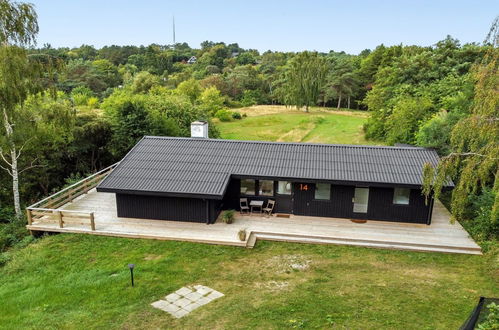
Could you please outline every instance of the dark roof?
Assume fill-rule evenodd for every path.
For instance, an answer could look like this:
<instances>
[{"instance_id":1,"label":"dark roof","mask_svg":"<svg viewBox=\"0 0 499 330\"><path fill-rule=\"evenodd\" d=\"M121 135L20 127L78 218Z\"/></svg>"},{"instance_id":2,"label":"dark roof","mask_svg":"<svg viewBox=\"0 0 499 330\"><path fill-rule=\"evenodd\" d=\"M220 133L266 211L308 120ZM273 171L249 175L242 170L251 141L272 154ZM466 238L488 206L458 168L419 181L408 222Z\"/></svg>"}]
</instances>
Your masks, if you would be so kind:
<instances>
[{"instance_id":1,"label":"dark roof","mask_svg":"<svg viewBox=\"0 0 499 330\"><path fill-rule=\"evenodd\" d=\"M148 137L143 138L125 157L109 176L101 182L97 189L108 192L141 193L172 195L194 195L209 198L222 198L231 176L243 177L292 179L343 183L421 186L423 165L427 163L437 164L439 158L435 151L423 148L349 145L335 145L300 143L287 143L167 137Z\"/></svg>"}]
</instances>

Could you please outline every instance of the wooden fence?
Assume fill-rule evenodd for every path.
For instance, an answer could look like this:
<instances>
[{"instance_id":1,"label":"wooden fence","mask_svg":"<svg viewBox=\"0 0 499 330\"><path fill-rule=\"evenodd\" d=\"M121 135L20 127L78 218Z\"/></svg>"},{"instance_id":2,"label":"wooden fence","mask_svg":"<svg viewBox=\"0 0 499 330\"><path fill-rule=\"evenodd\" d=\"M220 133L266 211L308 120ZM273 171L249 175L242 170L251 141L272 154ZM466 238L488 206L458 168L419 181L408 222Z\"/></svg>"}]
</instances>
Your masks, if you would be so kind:
<instances>
[{"instance_id":1,"label":"wooden fence","mask_svg":"<svg viewBox=\"0 0 499 330\"><path fill-rule=\"evenodd\" d=\"M28 223L29 227L33 222L58 223L59 227L63 228L65 224L90 224L91 230L95 230L94 212L88 211L74 211L61 209L62 206L72 201L78 197L86 193L97 186L99 182L107 176L118 164L118 162L78 182L67 187L44 199L26 208Z\"/></svg>"}]
</instances>

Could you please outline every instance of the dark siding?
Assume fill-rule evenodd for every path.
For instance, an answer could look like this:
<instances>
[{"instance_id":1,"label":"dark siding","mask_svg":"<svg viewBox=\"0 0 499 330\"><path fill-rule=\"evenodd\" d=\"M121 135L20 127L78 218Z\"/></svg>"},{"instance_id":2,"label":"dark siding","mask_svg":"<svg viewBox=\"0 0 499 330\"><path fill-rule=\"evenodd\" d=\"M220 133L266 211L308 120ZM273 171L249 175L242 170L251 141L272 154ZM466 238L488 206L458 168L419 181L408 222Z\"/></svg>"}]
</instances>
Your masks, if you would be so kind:
<instances>
[{"instance_id":1,"label":"dark siding","mask_svg":"<svg viewBox=\"0 0 499 330\"><path fill-rule=\"evenodd\" d=\"M324 216L344 218L355 218L362 217L362 215L359 216L353 213L353 206L352 199L354 195L355 187L349 186L341 186L331 185L331 200L310 200L310 206L309 215L316 216ZM314 198L314 192L312 192L310 197Z\"/></svg>"},{"instance_id":2,"label":"dark siding","mask_svg":"<svg viewBox=\"0 0 499 330\"><path fill-rule=\"evenodd\" d=\"M353 213L353 199L355 190L355 186L331 185L330 200L314 200L314 190L316 186L312 183L308 183L309 189L305 191L299 191L299 183L293 183L293 214L299 215L343 218L352 219L364 219L427 224L432 204L425 205L425 199L420 190L415 189L411 190L410 205L396 205L392 204L393 196L393 188L370 187L368 212L364 214ZM232 179L222 201L191 198L165 197L121 194L116 194L118 217L187 221L206 223L214 223L222 210L231 209L239 210L240 186L240 180ZM276 199L276 212L280 212L278 198L265 196L241 196L253 200L263 200L265 205L268 199Z\"/></svg>"},{"instance_id":3,"label":"dark siding","mask_svg":"<svg viewBox=\"0 0 499 330\"><path fill-rule=\"evenodd\" d=\"M222 208L228 210L226 209L231 209L238 210L239 212L240 184L240 180L238 179L231 179L228 186L222 202Z\"/></svg>"},{"instance_id":4,"label":"dark siding","mask_svg":"<svg viewBox=\"0 0 499 330\"><path fill-rule=\"evenodd\" d=\"M394 189L390 188L383 188L371 187L370 190L367 218L376 220L395 221L401 221L415 223L427 223L431 203L425 204L425 197L421 194L421 190L413 189L411 191L409 205L397 205L393 204L393 197Z\"/></svg>"},{"instance_id":5,"label":"dark siding","mask_svg":"<svg viewBox=\"0 0 499 330\"><path fill-rule=\"evenodd\" d=\"M353 212L353 199L355 191L355 186L339 185L331 185L330 200L314 200L314 193L315 185L312 183L308 183L310 189L306 191L299 191L299 182L293 183L293 214L302 215L356 219L367 219L400 222L419 223L428 224L428 215L430 214L431 204L425 206L425 198L421 194L421 190L415 189L411 189L410 201L410 205L395 205L392 203L393 199L393 188L370 187L368 212L364 214ZM226 194L224 198L222 208L239 210L239 192L240 180L233 179L230 184ZM262 200L267 201L270 197L250 196L244 196L251 200ZM273 197L276 201L276 212L281 212L278 197Z\"/></svg>"},{"instance_id":6,"label":"dark siding","mask_svg":"<svg viewBox=\"0 0 499 330\"><path fill-rule=\"evenodd\" d=\"M206 202L201 199L172 197L146 196L142 195L116 194L117 212L118 217L139 218L147 219L170 220L184 221L206 223Z\"/></svg>"},{"instance_id":7,"label":"dark siding","mask_svg":"<svg viewBox=\"0 0 499 330\"><path fill-rule=\"evenodd\" d=\"M353 199L355 191L355 186L341 186L331 185L331 200L314 200L314 194L313 189L306 192L300 192L296 189L294 199L295 200L294 209L294 214L305 215L359 219L381 220L386 221L417 223L427 223L429 213L431 204L425 205L425 198L421 194L421 190L411 189L410 201L410 205L397 205L393 204L393 188L389 188L369 187L369 204L367 213L353 213Z\"/></svg>"},{"instance_id":8,"label":"dark siding","mask_svg":"<svg viewBox=\"0 0 499 330\"><path fill-rule=\"evenodd\" d=\"M210 200L209 202L208 200L209 206L209 223L211 223L211 224L215 223L221 211L222 207L222 201L214 200Z\"/></svg>"}]
</instances>

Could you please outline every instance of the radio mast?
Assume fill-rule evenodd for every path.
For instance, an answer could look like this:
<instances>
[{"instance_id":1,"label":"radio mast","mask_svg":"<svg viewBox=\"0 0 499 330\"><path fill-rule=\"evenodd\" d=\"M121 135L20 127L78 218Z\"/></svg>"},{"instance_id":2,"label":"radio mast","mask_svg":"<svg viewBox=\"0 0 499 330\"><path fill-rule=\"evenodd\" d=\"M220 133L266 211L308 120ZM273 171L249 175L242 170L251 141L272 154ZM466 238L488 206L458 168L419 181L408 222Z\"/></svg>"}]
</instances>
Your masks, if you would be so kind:
<instances>
[{"instance_id":1,"label":"radio mast","mask_svg":"<svg viewBox=\"0 0 499 330\"><path fill-rule=\"evenodd\" d=\"M175 19L173 15L173 49L175 49L176 40L175 39Z\"/></svg>"}]
</instances>

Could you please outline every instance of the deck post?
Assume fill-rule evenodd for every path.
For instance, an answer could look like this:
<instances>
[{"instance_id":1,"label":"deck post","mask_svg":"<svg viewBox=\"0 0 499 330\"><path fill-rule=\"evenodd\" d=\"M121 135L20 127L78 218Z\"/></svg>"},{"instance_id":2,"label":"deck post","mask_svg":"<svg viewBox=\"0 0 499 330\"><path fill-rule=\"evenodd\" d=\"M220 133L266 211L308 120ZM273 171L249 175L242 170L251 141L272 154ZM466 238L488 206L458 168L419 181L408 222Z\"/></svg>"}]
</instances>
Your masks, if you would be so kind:
<instances>
[{"instance_id":1,"label":"deck post","mask_svg":"<svg viewBox=\"0 0 499 330\"><path fill-rule=\"evenodd\" d=\"M93 231L97 230L95 228L94 213L95 212L91 212L90 214L90 218L91 230Z\"/></svg>"},{"instance_id":2,"label":"deck post","mask_svg":"<svg viewBox=\"0 0 499 330\"><path fill-rule=\"evenodd\" d=\"M32 214L30 209L26 209L27 217L28 225L32 225Z\"/></svg>"},{"instance_id":3,"label":"deck post","mask_svg":"<svg viewBox=\"0 0 499 330\"><path fill-rule=\"evenodd\" d=\"M63 228L63 225L62 212L58 210L56 212L57 219L58 217L59 227L62 228Z\"/></svg>"}]
</instances>

